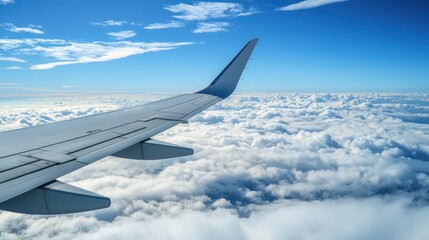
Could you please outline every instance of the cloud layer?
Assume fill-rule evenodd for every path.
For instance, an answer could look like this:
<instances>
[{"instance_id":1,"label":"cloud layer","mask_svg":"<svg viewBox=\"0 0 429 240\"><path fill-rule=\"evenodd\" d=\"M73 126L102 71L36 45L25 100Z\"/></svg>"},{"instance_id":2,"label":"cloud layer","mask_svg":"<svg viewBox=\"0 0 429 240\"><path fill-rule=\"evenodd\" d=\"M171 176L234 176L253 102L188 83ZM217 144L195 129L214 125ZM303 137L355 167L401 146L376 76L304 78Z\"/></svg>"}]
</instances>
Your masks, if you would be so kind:
<instances>
[{"instance_id":1,"label":"cloud layer","mask_svg":"<svg viewBox=\"0 0 429 240\"><path fill-rule=\"evenodd\" d=\"M427 239L429 232L425 225L428 213L429 157L429 121L429 95L423 94L239 94L192 118L189 125L180 125L160 135L157 139L195 148L195 156L163 161L133 161L110 157L63 177L62 181L112 197L112 208L94 212L54 217L31 217L5 212L0 213L1 237L6 239L35 237L65 239L78 236L87 239L139 239L143 236L149 239L381 239ZM1 108L0 120L3 130L46 123L88 115L142 103L148 100L148 96L102 96L74 98L29 100L33 106L21 100ZM150 100L160 97L151 95Z\"/></svg>"}]
</instances>

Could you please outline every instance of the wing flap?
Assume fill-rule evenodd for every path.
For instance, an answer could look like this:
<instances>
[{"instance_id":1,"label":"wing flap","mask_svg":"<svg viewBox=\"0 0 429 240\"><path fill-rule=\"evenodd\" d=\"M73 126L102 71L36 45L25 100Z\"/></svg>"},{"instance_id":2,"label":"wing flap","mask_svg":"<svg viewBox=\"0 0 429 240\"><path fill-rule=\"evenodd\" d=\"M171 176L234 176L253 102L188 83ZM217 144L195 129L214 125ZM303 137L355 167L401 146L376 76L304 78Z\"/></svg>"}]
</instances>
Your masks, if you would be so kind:
<instances>
[{"instance_id":1,"label":"wing flap","mask_svg":"<svg viewBox=\"0 0 429 240\"><path fill-rule=\"evenodd\" d=\"M23 165L33 162L37 161L39 159L36 159L24 156L16 155L8 157L6 157L1 159L0 169L0 173L7 170L22 166Z\"/></svg>"},{"instance_id":2,"label":"wing flap","mask_svg":"<svg viewBox=\"0 0 429 240\"><path fill-rule=\"evenodd\" d=\"M40 170L46 168L55 164L56 163L54 163L50 161L39 160L35 159L35 161L29 164L24 165L5 171L0 174L0 183L2 183L18 177L24 175Z\"/></svg>"},{"instance_id":3,"label":"wing flap","mask_svg":"<svg viewBox=\"0 0 429 240\"><path fill-rule=\"evenodd\" d=\"M40 149L41 150L36 150L24 153L22 155L37 159L44 160L56 163L64 163L76 159L74 156L61 153Z\"/></svg>"},{"instance_id":4,"label":"wing flap","mask_svg":"<svg viewBox=\"0 0 429 240\"><path fill-rule=\"evenodd\" d=\"M82 163L76 161L72 161L62 164L55 164L46 168L39 169L33 172L27 174L21 175L0 184L0 202L2 202L35 188L53 180L66 174L76 170L86 165Z\"/></svg>"},{"instance_id":5,"label":"wing flap","mask_svg":"<svg viewBox=\"0 0 429 240\"><path fill-rule=\"evenodd\" d=\"M112 139L116 138L121 134L116 134L118 133L104 131L104 132L95 133L87 136L81 137L67 141L57 144L52 145L47 147L43 147L44 150L59 152L66 153L66 154L75 152L80 150Z\"/></svg>"}]
</instances>

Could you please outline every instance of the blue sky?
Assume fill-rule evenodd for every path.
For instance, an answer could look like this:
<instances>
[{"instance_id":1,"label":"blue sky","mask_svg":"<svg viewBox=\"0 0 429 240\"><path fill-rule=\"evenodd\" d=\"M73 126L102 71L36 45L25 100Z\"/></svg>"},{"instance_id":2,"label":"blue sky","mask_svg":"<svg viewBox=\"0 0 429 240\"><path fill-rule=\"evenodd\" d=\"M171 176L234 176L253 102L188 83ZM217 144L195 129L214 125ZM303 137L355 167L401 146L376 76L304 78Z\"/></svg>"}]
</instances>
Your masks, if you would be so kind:
<instances>
[{"instance_id":1,"label":"blue sky","mask_svg":"<svg viewBox=\"0 0 429 240\"><path fill-rule=\"evenodd\" d=\"M260 42L244 75L238 91L303 92L355 92L366 91L389 92L429 91L429 2L422 0L339 0L227 1L223 2L197 1L110 1L0 0L0 93L43 91L80 91L84 90L150 92L184 92L197 91L209 83L247 41L259 36Z\"/></svg>"}]
</instances>

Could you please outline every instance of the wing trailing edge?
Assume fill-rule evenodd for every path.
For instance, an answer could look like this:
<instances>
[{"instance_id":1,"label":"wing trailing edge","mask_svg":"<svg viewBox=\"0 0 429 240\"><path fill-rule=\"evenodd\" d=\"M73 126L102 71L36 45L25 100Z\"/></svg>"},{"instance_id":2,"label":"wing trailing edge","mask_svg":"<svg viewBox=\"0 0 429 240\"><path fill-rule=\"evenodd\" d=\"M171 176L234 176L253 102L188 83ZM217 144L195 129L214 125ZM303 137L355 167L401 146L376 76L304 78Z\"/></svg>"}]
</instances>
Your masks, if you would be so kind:
<instances>
[{"instance_id":1,"label":"wing trailing edge","mask_svg":"<svg viewBox=\"0 0 429 240\"><path fill-rule=\"evenodd\" d=\"M208 94L224 99L233 93L237 85L245 67L258 41L258 37L248 42L238 54L234 58L224 69L213 81L209 86L202 90L196 93Z\"/></svg>"}]
</instances>

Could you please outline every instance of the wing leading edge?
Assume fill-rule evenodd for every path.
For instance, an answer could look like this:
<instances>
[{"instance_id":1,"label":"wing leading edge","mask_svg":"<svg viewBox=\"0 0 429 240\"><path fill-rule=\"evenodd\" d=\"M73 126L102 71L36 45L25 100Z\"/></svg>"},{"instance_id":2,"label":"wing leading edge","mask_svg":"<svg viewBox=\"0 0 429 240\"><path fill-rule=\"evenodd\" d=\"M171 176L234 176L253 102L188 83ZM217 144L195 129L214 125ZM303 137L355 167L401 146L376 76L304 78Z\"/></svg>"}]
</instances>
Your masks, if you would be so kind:
<instances>
[{"instance_id":1,"label":"wing leading edge","mask_svg":"<svg viewBox=\"0 0 429 240\"><path fill-rule=\"evenodd\" d=\"M110 206L110 199L94 193L57 181L56 178L69 173L107 156L115 156L140 160L150 160L192 155L194 150L150 139L155 135L187 120L195 115L229 96L235 89L258 39L254 39L248 42L244 47L215 79L210 85L198 92L190 94L185 94L159 101L135 107L87 117L0 133L0 209L29 214L60 214L94 210Z\"/></svg>"}]
</instances>

